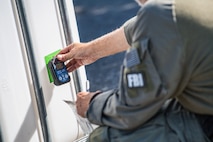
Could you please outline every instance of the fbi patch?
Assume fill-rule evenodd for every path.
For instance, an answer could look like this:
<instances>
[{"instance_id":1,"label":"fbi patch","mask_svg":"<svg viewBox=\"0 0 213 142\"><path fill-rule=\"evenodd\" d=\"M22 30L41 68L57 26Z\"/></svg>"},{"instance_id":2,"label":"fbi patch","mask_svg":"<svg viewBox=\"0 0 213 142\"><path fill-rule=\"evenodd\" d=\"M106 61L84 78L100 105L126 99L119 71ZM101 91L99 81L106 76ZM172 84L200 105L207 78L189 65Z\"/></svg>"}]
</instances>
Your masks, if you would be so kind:
<instances>
[{"instance_id":1,"label":"fbi patch","mask_svg":"<svg viewBox=\"0 0 213 142\"><path fill-rule=\"evenodd\" d=\"M144 87L144 78L142 73L131 73L127 74L127 82L128 88L133 88Z\"/></svg>"}]
</instances>

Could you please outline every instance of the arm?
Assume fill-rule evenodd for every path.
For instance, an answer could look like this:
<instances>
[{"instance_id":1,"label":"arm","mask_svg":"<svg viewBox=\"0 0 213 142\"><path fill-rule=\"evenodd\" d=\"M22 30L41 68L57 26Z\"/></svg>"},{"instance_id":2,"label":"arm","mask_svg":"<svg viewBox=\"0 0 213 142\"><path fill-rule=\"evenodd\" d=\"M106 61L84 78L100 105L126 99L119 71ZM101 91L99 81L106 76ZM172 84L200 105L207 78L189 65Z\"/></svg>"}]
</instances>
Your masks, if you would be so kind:
<instances>
[{"instance_id":1,"label":"arm","mask_svg":"<svg viewBox=\"0 0 213 142\"><path fill-rule=\"evenodd\" d=\"M127 50L130 46L127 41L124 32L124 28L122 27L118 29L95 40L88 43L88 46L91 47L91 52L95 53L96 58L100 58L114 54L120 52Z\"/></svg>"},{"instance_id":2,"label":"arm","mask_svg":"<svg viewBox=\"0 0 213 142\"><path fill-rule=\"evenodd\" d=\"M68 61L67 68L69 72L70 72L74 70L83 65L87 65L103 57L107 56L120 52L127 50L129 47L129 45L125 37L124 30L123 26L122 28L121 26L120 28L116 30L101 37L86 43L73 43L68 46L60 51L60 52L57 56L58 59L64 61L70 60Z\"/></svg>"}]
</instances>

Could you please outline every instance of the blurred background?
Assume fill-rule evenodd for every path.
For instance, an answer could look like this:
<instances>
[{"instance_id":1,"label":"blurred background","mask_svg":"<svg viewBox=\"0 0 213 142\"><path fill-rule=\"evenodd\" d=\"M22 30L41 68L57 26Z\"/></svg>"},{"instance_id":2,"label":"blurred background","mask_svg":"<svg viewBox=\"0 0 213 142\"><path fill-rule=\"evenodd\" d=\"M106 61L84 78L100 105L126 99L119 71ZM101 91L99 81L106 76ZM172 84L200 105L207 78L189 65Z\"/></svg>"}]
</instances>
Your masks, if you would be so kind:
<instances>
[{"instance_id":1,"label":"blurred background","mask_svg":"<svg viewBox=\"0 0 213 142\"><path fill-rule=\"evenodd\" d=\"M73 0L75 9L80 39L81 42L86 42L94 39L102 35L110 32L121 26L125 21L134 16L135 16L139 8L138 4L133 0ZM118 87L119 77L120 71L120 67L123 61L124 55L123 52L118 54L112 55L108 57L103 58L90 65L86 66L87 77L90 82L90 91L100 90L104 91Z\"/></svg>"}]
</instances>

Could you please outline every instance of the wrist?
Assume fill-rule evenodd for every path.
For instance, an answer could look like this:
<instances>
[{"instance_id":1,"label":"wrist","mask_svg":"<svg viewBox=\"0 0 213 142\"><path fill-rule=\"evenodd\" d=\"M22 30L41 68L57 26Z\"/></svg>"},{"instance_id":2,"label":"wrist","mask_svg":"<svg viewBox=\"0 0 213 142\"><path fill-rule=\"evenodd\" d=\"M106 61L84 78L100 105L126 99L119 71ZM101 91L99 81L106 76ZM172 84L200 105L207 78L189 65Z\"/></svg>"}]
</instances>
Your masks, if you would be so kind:
<instances>
[{"instance_id":1,"label":"wrist","mask_svg":"<svg viewBox=\"0 0 213 142\"><path fill-rule=\"evenodd\" d=\"M103 92L99 90L95 92L94 93L91 98L89 103L90 105L90 103L95 97L101 93Z\"/></svg>"}]
</instances>

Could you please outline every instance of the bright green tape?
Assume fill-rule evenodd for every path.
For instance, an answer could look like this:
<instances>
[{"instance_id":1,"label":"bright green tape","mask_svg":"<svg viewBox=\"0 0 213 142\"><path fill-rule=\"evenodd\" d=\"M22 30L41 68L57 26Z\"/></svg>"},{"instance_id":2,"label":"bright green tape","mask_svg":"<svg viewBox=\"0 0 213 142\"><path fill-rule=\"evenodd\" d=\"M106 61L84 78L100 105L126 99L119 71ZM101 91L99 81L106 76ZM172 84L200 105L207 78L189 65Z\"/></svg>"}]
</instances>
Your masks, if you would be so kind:
<instances>
[{"instance_id":1,"label":"bright green tape","mask_svg":"<svg viewBox=\"0 0 213 142\"><path fill-rule=\"evenodd\" d=\"M48 73L48 75L50 83L54 82L53 81L53 78L50 71L48 67L48 62L60 52L60 49L56 51L49 54L44 57L46 66Z\"/></svg>"}]
</instances>

